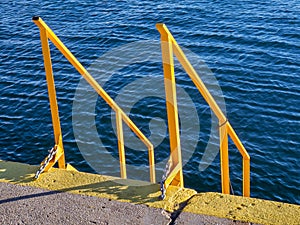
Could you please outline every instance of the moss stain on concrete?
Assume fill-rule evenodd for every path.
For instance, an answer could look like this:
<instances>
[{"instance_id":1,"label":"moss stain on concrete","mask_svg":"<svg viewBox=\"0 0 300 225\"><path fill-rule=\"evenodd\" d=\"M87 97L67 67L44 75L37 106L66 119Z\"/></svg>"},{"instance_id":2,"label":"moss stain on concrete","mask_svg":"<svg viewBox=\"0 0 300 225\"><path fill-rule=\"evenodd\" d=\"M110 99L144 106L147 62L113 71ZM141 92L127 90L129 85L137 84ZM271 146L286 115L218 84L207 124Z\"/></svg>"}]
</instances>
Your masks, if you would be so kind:
<instances>
[{"instance_id":1,"label":"moss stain on concrete","mask_svg":"<svg viewBox=\"0 0 300 225\"><path fill-rule=\"evenodd\" d=\"M160 195L159 185L141 181L119 179L119 178L94 174L52 168L49 172L42 174L38 180L33 179L38 167L20 163L0 161L0 182L6 182L37 187L46 189L93 196L138 204L145 204L151 207L160 208L164 209L169 212L173 212L177 210L181 210L192 213L209 215L243 221L262 224L300 224L300 206L278 202L264 200L251 198L244 198L239 196L225 195L218 193L198 193L192 189L173 187L169 188L166 199L162 201L158 199Z\"/></svg>"}]
</instances>

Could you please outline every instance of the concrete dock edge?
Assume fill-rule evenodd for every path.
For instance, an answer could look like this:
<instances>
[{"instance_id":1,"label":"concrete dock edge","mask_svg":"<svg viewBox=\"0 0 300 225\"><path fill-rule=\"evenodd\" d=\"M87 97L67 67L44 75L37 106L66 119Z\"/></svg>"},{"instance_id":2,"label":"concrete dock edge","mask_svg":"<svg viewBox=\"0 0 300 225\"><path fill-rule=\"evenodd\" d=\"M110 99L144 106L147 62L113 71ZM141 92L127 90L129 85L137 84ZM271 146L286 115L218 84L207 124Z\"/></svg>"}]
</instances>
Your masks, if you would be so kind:
<instances>
[{"instance_id":1,"label":"concrete dock edge","mask_svg":"<svg viewBox=\"0 0 300 225\"><path fill-rule=\"evenodd\" d=\"M172 224L176 219L176 224L196 224L195 221L208 221L204 224L274 224L300 224L300 206L291 204L252 198L246 198L238 196L226 195L211 192L207 193L198 193L192 189L172 187L167 193L167 197L164 201L159 200L160 193L158 184L153 184L146 182L131 180L124 180L120 178L60 169L52 169L48 172L42 174L38 180L33 179L34 175L38 168L38 166L0 160L0 183L8 183L20 187L37 188L43 190L55 191L55 193L77 194L79 197L90 196L93 198L97 198L102 201L118 201L113 204L126 204L137 205L143 209L141 212L151 211L153 213L165 214L166 217L160 221L151 221L155 224ZM1 192L0 207L10 202L6 199L13 199L17 197L9 196L9 189L6 185ZM217 218L223 218L222 222ZM22 199L22 195L17 198Z\"/></svg>"}]
</instances>

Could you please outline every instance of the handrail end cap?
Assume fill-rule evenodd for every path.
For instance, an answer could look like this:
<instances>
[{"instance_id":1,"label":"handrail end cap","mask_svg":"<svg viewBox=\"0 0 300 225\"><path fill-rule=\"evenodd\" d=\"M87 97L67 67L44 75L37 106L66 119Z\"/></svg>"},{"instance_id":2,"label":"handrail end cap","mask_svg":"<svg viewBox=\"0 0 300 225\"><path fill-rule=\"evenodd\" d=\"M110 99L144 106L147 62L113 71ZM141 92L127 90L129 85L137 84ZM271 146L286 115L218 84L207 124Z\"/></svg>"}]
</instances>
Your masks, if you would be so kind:
<instances>
[{"instance_id":1,"label":"handrail end cap","mask_svg":"<svg viewBox=\"0 0 300 225\"><path fill-rule=\"evenodd\" d=\"M36 21L40 19L40 17L38 16L33 16L32 19L34 21Z\"/></svg>"}]
</instances>

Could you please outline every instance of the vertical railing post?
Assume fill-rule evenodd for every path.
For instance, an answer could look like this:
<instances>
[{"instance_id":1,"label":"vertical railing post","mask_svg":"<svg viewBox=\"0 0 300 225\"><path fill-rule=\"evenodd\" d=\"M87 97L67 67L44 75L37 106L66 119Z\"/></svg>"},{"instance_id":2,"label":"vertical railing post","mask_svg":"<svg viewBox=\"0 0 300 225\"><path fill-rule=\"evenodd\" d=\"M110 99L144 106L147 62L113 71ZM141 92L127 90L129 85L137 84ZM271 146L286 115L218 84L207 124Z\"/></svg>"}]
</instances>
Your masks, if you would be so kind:
<instances>
[{"instance_id":1,"label":"vertical railing post","mask_svg":"<svg viewBox=\"0 0 300 225\"><path fill-rule=\"evenodd\" d=\"M219 122L219 126L220 142L220 155L221 173L222 193L225 194L230 194L230 186L229 167L228 148L228 138L227 127L226 125L227 121L222 121L224 122Z\"/></svg>"},{"instance_id":2,"label":"vertical railing post","mask_svg":"<svg viewBox=\"0 0 300 225\"><path fill-rule=\"evenodd\" d=\"M243 156L243 196L246 197L250 197L250 159L245 159Z\"/></svg>"},{"instance_id":3,"label":"vertical railing post","mask_svg":"<svg viewBox=\"0 0 300 225\"><path fill-rule=\"evenodd\" d=\"M123 125L122 115L121 113L118 109L116 112L116 124L118 140L118 146L119 156L120 168L121 178L126 179L127 177L126 166L126 162L124 146L124 142Z\"/></svg>"},{"instance_id":4,"label":"vertical railing post","mask_svg":"<svg viewBox=\"0 0 300 225\"><path fill-rule=\"evenodd\" d=\"M54 165L58 161L60 169L65 167L63 144L57 103L51 60L48 38L55 46L66 58L83 77L105 101L116 113L116 120L118 132L118 143L121 177L126 178L127 177L126 170L126 164L124 144L123 126L122 122L124 121L127 125L148 148L150 173L150 179L152 183L156 183L155 172L154 147L148 139L133 122L99 84L88 72L76 58L61 41L42 19L36 15L32 19L35 24L40 28L42 47L48 87L53 127L54 131L56 152L55 157L46 167L44 171L46 171Z\"/></svg>"},{"instance_id":5,"label":"vertical railing post","mask_svg":"<svg viewBox=\"0 0 300 225\"><path fill-rule=\"evenodd\" d=\"M243 196L248 197L250 196L250 157L246 150L242 144L225 116L204 84L195 70L175 40L172 35L164 24L157 24L156 26L161 34L161 40L167 42L166 46L163 53L164 67L164 71L168 72L168 68L165 64L173 66L173 61L171 61L167 58L172 54L168 50L170 49L174 51L174 54L184 69L190 77L199 91L219 120L220 145L221 171L221 175L222 193L230 194L230 182L229 169L228 146L228 134L233 141L243 157ZM171 74L175 72L171 70ZM172 42L172 45L169 43ZM171 177L170 175L168 179Z\"/></svg>"},{"instance_id":6,"label":"vertical railing post","mask_svg":"<svg viewBox=\"0 0 300 225\"><path fill-rule=\"evenodd\" d=\"M42 49L44 60L44 64L46 75L47 84L48 88L48 92L50 105L52 120L53 127L54 133L55 144L57 145L59 151L57 155L58 156L59 154L58 163L58 167L61 168L65 168L64 148L63 147L62 136L60 122L57 102L56 97L56 93L53 74L52 67L50 52L49 44L48 41L47 32L44 28L40 27L40 34Z\"/></svg>"},{"instance_id":7,"label":"vertical railing post","mask_svg":"<svg viewBox=\"0 0 300 225\"><path fill-rule=\"evenodd\" d=\"M148 157L149 161L150 177L150 181L153 183L155 183L156 178L155 171L155 165L154 150L153 146L149 147L148 148Z\"/></svg>"},{"instance_id":8,"label":"vertical railing post","mask_svg":"<svg viewBox=\"0 0 300 225\"><path fill-rule=\"evenodd\" d=\"M229 135L241 154L243 158L243 196L246 197L250 197L250 157L243 145L239 139L237 135L230 124L231 123L227 123L227 130Z\"/></svg>"},{"instance_id":9,"label":"vertical railing post","mask_svg":"<svg viewBox=\"0 0 300 225\"><path fill-rule=\"evenodd\" d=\"M174 64L173 55L172 42L170 38L166 32L164 28L165 25L158 24L157 27L161 35L162 60L163 62L164 78L165 86L166 102L168 119L169 135L170 140L171 158L173 167L179 166L180 168L171 183L171 185L183 187L183 179L182 166L181 151L179 131L179 124L177 104L176 85L174 71Z\"/></svg>"}]
</instances>

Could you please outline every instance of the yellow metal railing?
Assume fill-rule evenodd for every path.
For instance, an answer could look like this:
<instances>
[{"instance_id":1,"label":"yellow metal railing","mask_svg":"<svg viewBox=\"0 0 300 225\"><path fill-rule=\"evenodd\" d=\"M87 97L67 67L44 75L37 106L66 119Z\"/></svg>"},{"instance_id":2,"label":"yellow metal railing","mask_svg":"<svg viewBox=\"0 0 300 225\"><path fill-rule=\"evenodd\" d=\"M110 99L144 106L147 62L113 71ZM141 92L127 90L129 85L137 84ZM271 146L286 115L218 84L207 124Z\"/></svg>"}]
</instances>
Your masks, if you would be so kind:
<instances>
[{"instance_id":1,"label":"yellow metal railing","mask_svg":"<svg viewBox=\"0 0 300 225\"><path fill-rule=\"evenodd\" d=\"M164 189L167 189L169 185L183 187L183 178L181 152L178 115L176 88L174 69L174 60L174 54L219 120L220 146L222 193L230 194L229 162L228 155L228 135L229 135L243 157L243 196L250 197L250 157L227 119L198 75L168 29L164 24L157 24L156 26L161 35L161 45L164 75L166 101L171 154L170 161L171 168L163 184ZM79 62L40 17L33 17L33 21L39 28L46 75L51 112L54 133L56 154L49 164L45 167L44 171L49 170L57 161L59 168L65 168L65 161L63 144L55 88L48 38L54 44L67 59L94 89L116 113L116 121L118 144L121 177L126 179L126 163L124 146L123 127L123 121L133 131L148 148L150 171L150 181L155 183L155 166L153 145L114 101Z\"/></svg>"},{"instance_id":2,"label":"yellow metal railing","mask_svg":"<svg viewBox=\"0 0 300 225\"><path fill-rule=\"evenodd\" d=\"M156 27L161 35L161 45L163 65L167 106L170 141L172 168L165 182L165 189L171 184L172 185L183 186L182 164L181 160L180 139L179 134L178 115L176 95L176 87L174 71L174 63L173 56L174 54L208 104L217 117L219 121L220 144L221 172L222 193L226 194L230 194L229 160L228 157L228 135L229 135L243 157L243 196L250 197L250 157L227 119L200 78L168 29L165 24L157 24Z\"/></svg>"},{"instance_id":3,"label":"yellow metal railing","mask_svg":"<svg viewBox=\"0 0 300 225\"><path fill-rule=\"evenodd\" d=\"M123 132L123 122L131 129L148 148L150 172L150 181L155 183L155 172L154 149L152 144L133 122L114 101L96 81L66 47L47 25L40 17L33 17L33 22L40 28L40 35L46 75L51 112L54 133L55 143L57 150L57 152L54 157L44 170L47 171L58 161L58 168L65 168L65 161L60 122L54 81L52 67L49 44L48 41L49 38L56 47L76 69L94 89L116 113L116 119L119 155L121 178L127 178L126 169L126 165Z\"/></svg>"}]
</instances>

